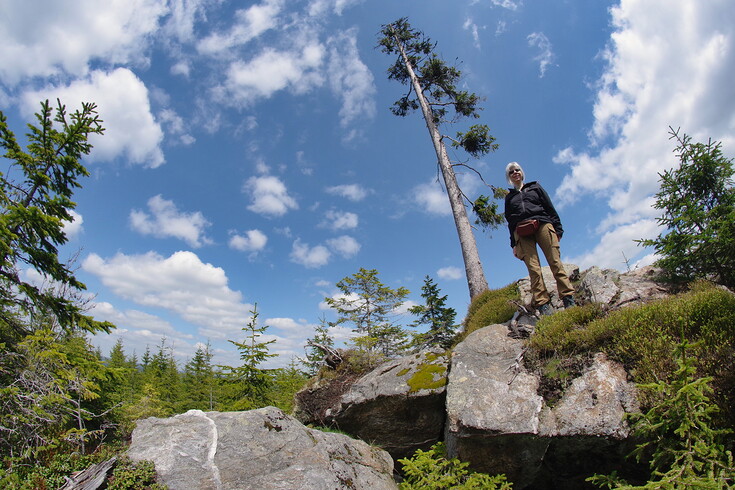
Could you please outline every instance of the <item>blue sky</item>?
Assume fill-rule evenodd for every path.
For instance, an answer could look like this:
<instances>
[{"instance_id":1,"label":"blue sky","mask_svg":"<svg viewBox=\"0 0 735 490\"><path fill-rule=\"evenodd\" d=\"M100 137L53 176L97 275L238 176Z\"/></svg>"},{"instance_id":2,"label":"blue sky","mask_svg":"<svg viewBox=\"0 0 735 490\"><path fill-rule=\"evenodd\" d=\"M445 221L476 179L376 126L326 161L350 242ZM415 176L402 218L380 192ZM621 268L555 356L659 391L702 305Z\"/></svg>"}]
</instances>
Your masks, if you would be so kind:
<instances>
[{"instance_id":1,"label":"blue sky","mask_svg":"<svg viewBox=\"0 0 735 490\"><path fill-rule=\"evenodd\" d=\"M735 9L729 0L543 0L264 0L256 3L215 0L10 0L0 3L0 107L19 136L43 99L59 98L72 109L84 101L96 102L107 129L86 162L92 174L76 194L76 220L69 224L65 257L78 252L78 277L89 286L91 315L119 326L112 334L91 338L105 353L121 337L128 354L156 348L162 337L184 363L202 342L211 342L217 364L238 365L238 356L228 339L239 340L250 309L256 303L277 357L270 366L282 366L303 353L303 344L321 318L334 319L323 300L339 293L334 284L362 268L377 269L384 285L411 289L409 305L421 302L420 289L426 274L434 279L462 319L469 302L460 249L446 197L437 181L436 158L420 114L399 118L390 114L389 107L405 90L385 76L392 59L375 48L380 26L403 16L438 43L437 50L446 60L459 60L466 88L486 98L482 117L501 147L473 164L490 184L505 185L503 171L508 161L520 162L529 180L539 180L554 199L564 224L563 258L582 267L627 268L652 263L651 251L639 248L633 240L657 235L652 196L658 189L658 173L676 164L667 127L678 127L695 138L722 140L727 156L735 152ZM506 230L476 231L479 251L490 287L504 286L526 275L524 264L512 257ZM489 192L472 173L459 174L461 187L470 197ZM338 328L333 336L344 340L350 331ZM414 320L410 315L396 320L405 325ZM462 128L445 127L445 135Z\"/></svg>"}]
</instances>

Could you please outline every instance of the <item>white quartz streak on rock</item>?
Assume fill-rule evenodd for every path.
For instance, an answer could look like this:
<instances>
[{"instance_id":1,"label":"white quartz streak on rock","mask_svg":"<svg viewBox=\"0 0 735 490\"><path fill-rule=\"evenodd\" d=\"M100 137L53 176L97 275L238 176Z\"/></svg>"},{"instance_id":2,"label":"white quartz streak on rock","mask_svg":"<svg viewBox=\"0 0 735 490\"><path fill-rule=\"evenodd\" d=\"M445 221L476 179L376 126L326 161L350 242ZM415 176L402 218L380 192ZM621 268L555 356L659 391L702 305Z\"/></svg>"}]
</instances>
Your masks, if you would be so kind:
<instances>
[{"instance_id":1,"label":"white quartz streak on rock","mask_svg":"<svg viewBox=\"0 0 735 490\"><path fill-rule=\"evenodd\" d=\"M196 416L205 418L210 428L209 446L208 448L207 459L205 466L209 468L212 474L212 478L216 486L216 490L222 490L222 484L219 469L215 462L215 456L217 451L218 435L217 425L207 414L200 410L191 410L189 413Z\"/></svg>"}]
</instances>

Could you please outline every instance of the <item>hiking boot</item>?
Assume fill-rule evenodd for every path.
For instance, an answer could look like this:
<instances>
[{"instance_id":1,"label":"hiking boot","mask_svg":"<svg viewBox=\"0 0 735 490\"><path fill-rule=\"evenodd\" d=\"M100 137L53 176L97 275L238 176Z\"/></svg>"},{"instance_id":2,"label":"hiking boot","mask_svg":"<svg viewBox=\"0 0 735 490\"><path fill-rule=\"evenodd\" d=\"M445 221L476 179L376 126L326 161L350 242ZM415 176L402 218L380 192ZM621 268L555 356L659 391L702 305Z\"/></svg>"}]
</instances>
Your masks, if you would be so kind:
<instances>
[{"instance_id":1,"label":"hiking boot","mask_svg":"<svg viewBox=\"0 0 735 490\"><path fill-rule=\"evenodd\" d=\"M553 309L550 303L546 303L542 305L537 309L537 310L541 316L545 316L550 315L553 313Z\"/></svg>"},{"instance_id":2,"label":"hiking boot","mask_svg":"<svg viewBox=\"0 0 735 490\"><path fill-rule=\"evenodd\" d=\"M562 301L565 309L571 307L576 306L576 303L573 296L569 295L562 298Z\"/></svg>"}]
</instances>

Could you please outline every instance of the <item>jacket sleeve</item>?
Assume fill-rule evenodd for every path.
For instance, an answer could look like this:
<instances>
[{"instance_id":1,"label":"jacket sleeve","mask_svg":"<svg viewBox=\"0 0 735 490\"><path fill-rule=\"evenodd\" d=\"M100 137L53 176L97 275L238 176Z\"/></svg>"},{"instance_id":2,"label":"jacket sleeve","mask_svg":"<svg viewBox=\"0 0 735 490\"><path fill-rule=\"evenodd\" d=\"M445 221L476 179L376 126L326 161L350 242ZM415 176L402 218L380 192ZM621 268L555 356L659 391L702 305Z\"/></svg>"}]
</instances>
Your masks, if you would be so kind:
<instances>
[{"instance_id":1,"label":"jacket sleeve","mask_svg":"<svg viewBox=\"0 0 735 490\"><path fill-rule=\"evenodd\" d=\"M504 212L509 231L510 237L510 244L511 248L515 246L514 232L515 228L515 223L511 223L510 219L509 219L511 203L509 198L511 194L508 194L505 199L505 210Z\"/></svg>"},{"instance_id":2,"label":"jacket sleeve","mask_svg":"<svg viewBox=\"0 0 735 490\"><path fill-rule=\"evenodd\" d=\"M561 221L557 212L548 194L543 187L539 183L538 187L542 200L543 206L556 232L557 237L561 240L563 233L563 227Z\"/></svg>"}]
</instances>

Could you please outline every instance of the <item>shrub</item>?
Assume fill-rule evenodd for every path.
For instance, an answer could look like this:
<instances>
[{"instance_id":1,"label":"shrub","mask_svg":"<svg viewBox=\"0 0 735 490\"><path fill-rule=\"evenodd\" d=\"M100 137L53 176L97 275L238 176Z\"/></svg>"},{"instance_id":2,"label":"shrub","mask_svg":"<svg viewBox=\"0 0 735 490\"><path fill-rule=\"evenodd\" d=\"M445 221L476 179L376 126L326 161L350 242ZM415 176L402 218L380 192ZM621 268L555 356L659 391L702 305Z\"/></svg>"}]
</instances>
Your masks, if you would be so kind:
<instances>
[{"instance_id":1,"label":"shrub","mask_svg":"<svg viewBox=\"0 0 735 490\"><path fill-rule=\"evenodd\" d=\"M141 461L134 461L124 457L119 460L108 481L107 490L164 490L168 487L156 483L156 476L154 462L145 460Z\"/></svg>"},{"instance_id":2,"label":"shrub","mask_svg":"<svg viewBox=\"0 0 735 490\"><path fill-rule=\"evenodd\" d=\"M683 339L697 344L692 349L697 368L702 375L713 377L718 405L726 409L729 415L735 417L735 412L731 407L735 392L735 295L725 289L706 282L694 283L689 291L644 305L617 310L604 317L596 318L597 312L591 307L571 308L539 321L536 332L529 341L529 350L525 356L528 369L544 372L545 368L539 364L549 363L554 359L568 360L584 352L603 352L624 364L636 382L647 383L670 379L677 367L670 353Z\"/></svg>"},{"instance_id":3,"label":"shrub","mask_svg":"<svg viewBox=\"0 0 735 490\"><path fill-rule=\"evenodd\" d=\"M710 385L712 378L695 378L694 358L686 356L687 349L693 346L684 341L676 347L674 352L678 366L670 382L660 382L638 385L641 389L648 392L655 401L648 412L631 414L633 434L641 441L632 454L639 462L648 461L652 472L651 478L645 486L632 487L614 475L606 476L596 475L588 480L601 486L649 489L672 488L732 488L735 483L735 469L731 452L726 450L722 442L722 437L732 431L712 427L712 417L719 409L709 399L713 391Z\"/></svg>"},{"instance_id":4,"label":"shrub","mask_svg":"<svg viewBox=\"0 0 735 490\"><path fill-rule=\"evenodd\" d=\"M735 196L733 159L726 158L723 154L720 142L692 143L690 136L671 129L671 138L676 140L678 144L675 151L680 161L679 166L660 174L660 190L656 195L655 208L663 211L657 222L666 228L654 239L640 240L641 245L654 247L657 255L661 257L657 264L672 283L687 283L695 279L712 279L729 287L735 286L735 236L733 224L735 217Z\"/></svg>"},{"instance_id":5,"label":"shrub","mask_svg":"<svg viewBox=\"0 0 735 490\"><path fill-rule=\"evenodd\" d=\"M407 490L480 489L488 490L501 489L511 489L511 484L507 482L504 475L491 476L483 473L470 472L467 468L470 464L466 462L460 462L457 458L447 459L444 443L438 442L427 451L417 450L411 458L400 459L405 477L404 481L400 483L400 490Z\"/></svg>"},{"instance_id":6,"label":"shrub","mask_svg":"<svg viewBox=\"0 0 735 490\"><path fill-rule=\"evenodd\" d=\"M590 303L582 306L562 310L550 316L544 316L538 322L535 334L530 338L530 346L536 351L542 354L550 354L556 351L573 351L578 348L580 341L580 334L590 322L603 316L603 311L600 305L596 303Z\"/></svg>"},{"instance_id":7,"label":"shrub","mask_svg":"<svg viewBox=\"0 0 735 490\"><path fill-rule=\"evenodd\" d=\"M48 459L43 462L32 465L13 464L7 469L0 468L0 488L8 490L30 490L59 488L66 482L66 478L73 473L83 470L93 465L109 459L122 450L121 446L102 444L93 454L85 455L75 452L59 452L48 455ZM8 459L5 464L13 462Z\"/></svg>"},{"instance_id":8,"label":"shrub","mask_svg":"<svg viewBox=\"0 0 735 490\"><path fill-rule=\"evenodd\" d=\"M492 324L508 322L512 317L517 308L510 302L513 300L519 300L520 296L517 284L513 283L502 288L493 290L488 290L476 296L469 306L467 315L464 322L464 330L455 342L455 345L475 330Z\"/></svg>"}]
</instances>

